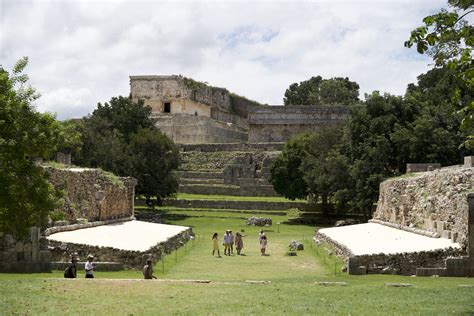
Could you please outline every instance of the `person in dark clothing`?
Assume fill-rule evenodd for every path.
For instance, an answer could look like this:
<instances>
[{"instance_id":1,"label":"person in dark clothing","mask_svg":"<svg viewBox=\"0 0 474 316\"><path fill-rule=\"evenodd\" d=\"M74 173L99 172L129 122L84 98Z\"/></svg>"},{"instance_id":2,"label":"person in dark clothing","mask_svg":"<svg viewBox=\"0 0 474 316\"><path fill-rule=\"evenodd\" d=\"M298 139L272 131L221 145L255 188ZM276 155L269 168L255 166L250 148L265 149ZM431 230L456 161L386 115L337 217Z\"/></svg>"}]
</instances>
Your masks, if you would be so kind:
<instances>
[{"instance_id":1,"label":"person in dark clothing","mask_svg":"<svg viewBox=\"0 0 474 316\"><path fill-rule=\"evenodd\" d=\"M67 278L76 278L77 276L77 267L76 265L79 259L74 253L72 256L71 254L71 262L67 267L64 272L64 277Z\"/></svg>"},{"instance_id":2,"label":"person in dark clothing","mask_svg":"<svg viewBox=\"0 0 474 316\"><path fill-rule=\"evenodd\" d=\"M158 279L154 276L153 275L153 270L152 259L147 259L146 264L143 269L144 280L145 279Z\"/></svg>"}]
</instances>

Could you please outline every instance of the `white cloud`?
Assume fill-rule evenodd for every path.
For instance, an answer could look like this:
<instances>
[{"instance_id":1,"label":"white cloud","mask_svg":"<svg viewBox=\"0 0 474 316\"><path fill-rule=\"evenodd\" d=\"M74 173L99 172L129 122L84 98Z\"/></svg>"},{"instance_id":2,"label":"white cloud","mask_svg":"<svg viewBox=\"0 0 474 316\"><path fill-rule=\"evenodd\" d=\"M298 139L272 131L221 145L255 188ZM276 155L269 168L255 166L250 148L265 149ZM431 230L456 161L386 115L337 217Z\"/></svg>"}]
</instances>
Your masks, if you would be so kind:
<instances>
[{"instance_id":1,"label":"white cloud","mask_svg":"<svg viewBox=\"0 0 474 316\"><path fill-rule=\"evenodd\" d=\"M91 112L98 102L104 102L115 96L129 94L129 75L148 74L181 74L222 87L264 103L281 104L284 92L290 83L305 80L314 75L326 77L346 76L360 84L362 94L376 90L402 95L407 84L416 80L416 76L429 69L430 59L403 47L403 43L408 37L411 30L421 24L421 19L447 5L442 0L400 1L305 1L217 2L191 1L187 2L127 1L34 1L0 0L0 60L8 70L22 55L30 56L28 71L33 85L44 95L37 101L39 110L58 113L60 118L79 117Z\"/></svg>"}]
</instances>

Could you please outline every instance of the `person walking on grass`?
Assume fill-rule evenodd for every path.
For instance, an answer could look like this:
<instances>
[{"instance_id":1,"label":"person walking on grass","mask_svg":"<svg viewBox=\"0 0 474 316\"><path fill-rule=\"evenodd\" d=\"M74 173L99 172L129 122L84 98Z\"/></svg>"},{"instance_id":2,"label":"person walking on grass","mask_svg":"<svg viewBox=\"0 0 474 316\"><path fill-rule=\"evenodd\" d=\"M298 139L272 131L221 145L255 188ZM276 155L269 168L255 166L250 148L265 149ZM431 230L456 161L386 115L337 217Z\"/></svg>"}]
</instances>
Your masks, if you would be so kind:
<instances>
[{"instance_id":1,"label":"person walking on grass","mask_svg":"<svg viewBox=\"0 0 474 316\"><path fill-rule=\"evenodd\" d=\"M145 279L157 279L153 274L153 268L152 259L150 258L148 258L146 262L146 264L143 269L144 280Z\"/></svg>"},{"instance_id":2,"label":"person walking on grass","mask_svg":"<svg viewBox=\"0 0 474 316\"><path fill-rule=\"evenodd\" d=\"M235 238L235 243L237 254L240 255L243 247L243 241L242 237L244 237L239 233L241 232L237 232Z\"/></svg>"},{"instance_id":3,"label":"person walking on grass","mask_svg":"<svg viewBox=\"0 0 474 316\"><path fill-rule=\"evenodd\" d=\"M224 235L224 254L230 256L230 249L231 239L230 232L231 231L227 230Z\"/></svg>"},{"instance_id":4,"label":"person walking on grass","mask_svg":"<svg viewBox=\"0 0 474 316\"><path fill-rule=\"evenodd\" d=\"M89 254L87 258L87 262L85 264L85 269L86 275L85 273L85 278L94 278L94 274L93 272L94 266L92 262L94 258L94 256L90 254Z\"/></svg>"},{"instance_id":5,"label":"person walking on grass","mask_svg":"<svg viewBox=\"0 0 474 316\"><path fill-rule=\"evenodd\" d=\"M265 256L266 254L267 243L267 239L266 235L262 235L264 236L261 236L260 242L261 256Z\"/></svg>"},{"instance_id":6,"label":"person walking on grass","mask_svg":"<svg viewBox=\"0 0 474 316\"><path fill-rule=\"evenodd\" d=\"M219 243L218 234L219 233L215 232L212 237L213 247L212 255L214 256L214 255L217 250L218 258L221 258L219 247Z\"/></svg>"}]
</instances>

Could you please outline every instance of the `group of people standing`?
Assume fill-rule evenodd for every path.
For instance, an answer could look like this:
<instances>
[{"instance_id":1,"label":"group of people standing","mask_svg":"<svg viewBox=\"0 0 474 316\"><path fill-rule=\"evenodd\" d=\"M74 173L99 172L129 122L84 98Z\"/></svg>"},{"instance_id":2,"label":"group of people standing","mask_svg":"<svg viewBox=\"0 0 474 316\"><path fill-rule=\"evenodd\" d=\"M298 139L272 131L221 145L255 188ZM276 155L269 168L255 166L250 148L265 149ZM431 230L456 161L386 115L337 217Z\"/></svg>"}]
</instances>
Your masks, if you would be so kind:
<instances>
[{"instance_id":1,"label":"group of people standing","mask_svg":"<svg viewBox=\"0 0 474 316\"><path fill-rule=\"evenodd\" d=\"M241 252L243 248L243 238L242 233L238 232L234 235L231 230L226 230L223 237L224 255L231 256L234 252L234 245L237 252L237 255L241 255ZM217 232L212 235L213 247L212 255L214 256L217 251L217 257L221 257L220 253L218 233Z\"/></svg>"},{"instance_id":2,"label":"group of people standing","mask_svg":"<svg viewBox=\"0 0 474 316\"><path fill-rule=\"evenodd\" d=\"M243 248L243 236L239 231L234 236L231 230L226 230L223 237L224 255L231 256L234 252L234 245L237 252L237 255L241 255L241 252ZM259 242L262 256L266 256L267 241L267 237L262 229L259 234ZM220 252L219 241L219 237L217 232L215 232L212 237L213 247L212 255L214 256L217 252L217 257L221 258Z\"/></svg>"}]
</instances>

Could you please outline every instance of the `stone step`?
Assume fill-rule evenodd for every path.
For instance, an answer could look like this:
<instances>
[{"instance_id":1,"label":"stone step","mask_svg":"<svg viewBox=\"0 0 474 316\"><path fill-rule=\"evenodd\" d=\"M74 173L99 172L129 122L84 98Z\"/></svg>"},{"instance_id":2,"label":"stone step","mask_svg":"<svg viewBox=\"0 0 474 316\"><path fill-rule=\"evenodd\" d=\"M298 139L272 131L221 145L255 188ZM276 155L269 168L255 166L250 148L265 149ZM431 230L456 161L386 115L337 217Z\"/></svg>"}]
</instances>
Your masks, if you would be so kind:
<instances>
[{"instance_id":1,"label":"stone step","mask_svg":"<svg viewBox=\"0 0 474 316\"><path fill-rule=\"evenodd\" d=\"M189 152L193 151L208 152L231 151L281 151L284 146L284 142L278 143L273 142L271 143L249 143L220 143L208 144L210 143L202 144L182 144L178 145L182 152Z\"/></svg>"},{"instance_id":2,"label":"stone step","mask_svg":"<svg viewBox=\"0 0 474 316\"><path fill-rule=\"evenodd\" d=\"M180 184L203 184L207 185L224 184L224 179L220 179L200 178L183 178L179 179L179 181Z\"/></svg>"},{"instance_id":3,"label":"stone step","mask_svg":"<svg viewBox=\"0 0 474 316\"><path fill-rule=\"evenodd\" d=\"M242 196L267 196L274 197L279 196L274 190L271 185L263 186L249 186L227 185L211 185L189 184L180 184L179 189L179 193L199 194L212 195L219 195Z\"/></svg>"},{"instance_id":4,"label":"stone step","mask_svg":"<svg viewBox=\"0 0 474 316\"><path fill-rule=\"evenodd\" d=\"M190 178L211 179L223 179L224 177L223 173L218 171L185 171L181 170L176 172L179 178Z\"/></svg>"},{"instance_id":5,"label":"stone step","mask_svg":"<svg viewBox=\"0 0 474 316\"><path fill-rule=\"evenodd\" d=\"M286 210L294 208L298 208L303 209L308 205L304 202L274 202L252 201L237 201L215 200L189 200L163 199L163 206L171 206L181 208L195 208L216 209L247 210Z\"/></svg>"}]
</instances>

